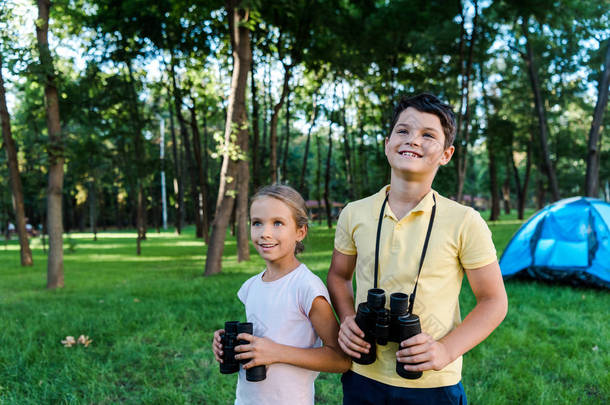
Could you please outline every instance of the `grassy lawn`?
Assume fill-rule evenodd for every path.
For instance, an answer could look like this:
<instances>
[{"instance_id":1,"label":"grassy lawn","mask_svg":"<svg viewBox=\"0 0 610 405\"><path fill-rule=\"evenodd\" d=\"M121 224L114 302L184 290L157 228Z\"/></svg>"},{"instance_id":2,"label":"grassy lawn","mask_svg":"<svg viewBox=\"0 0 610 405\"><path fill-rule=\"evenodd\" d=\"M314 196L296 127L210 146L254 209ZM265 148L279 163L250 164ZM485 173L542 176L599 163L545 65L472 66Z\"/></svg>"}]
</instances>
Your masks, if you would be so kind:
<instances>
[{"instance_id":1,"label":"grassy lawn","mask_svg":"<svg viewBox=\"0 0 610 405\"><path fill-rule=\"evenodd\" d=\"M262 269L264 264L252 249L252 261L237 264L235 239L229 239L226 246L223 274L207 278L202 277L206 249L189 227L185 235L149 232L141 257L135 256L135 233L104 232L95 243L89 234L71 234L74 251L65 254L65 288L58 291L45 291L46 261L39 239L32 241L35 264L33 268L20 268L17 241L0 244L0 404L84 403L107 404L118 403L176 403L233 404L236 375L221 375L210 349L211 334L227 320L246 318L243 309L235 294L242 282ZM608 314L610 295L607 291L574 288L527 281L510 280L506 283L510 304L508 318L485 342L465 355L463 379L470 404L505 404L606 403L610 397L610 368ZM325 228L313 226L301 259L324 280L328 268L334 233ZM322 373L316 382L316 396L318 404L337 404L341 402L339 375ZM521 222L510 218L490 224L499 254ZM87 335L94 341L88 346L63 347L60 341L68 335L76 336ZM475 303L466 281L461 298L462 314L466 314Z\"/></svg>"}]
</instances>

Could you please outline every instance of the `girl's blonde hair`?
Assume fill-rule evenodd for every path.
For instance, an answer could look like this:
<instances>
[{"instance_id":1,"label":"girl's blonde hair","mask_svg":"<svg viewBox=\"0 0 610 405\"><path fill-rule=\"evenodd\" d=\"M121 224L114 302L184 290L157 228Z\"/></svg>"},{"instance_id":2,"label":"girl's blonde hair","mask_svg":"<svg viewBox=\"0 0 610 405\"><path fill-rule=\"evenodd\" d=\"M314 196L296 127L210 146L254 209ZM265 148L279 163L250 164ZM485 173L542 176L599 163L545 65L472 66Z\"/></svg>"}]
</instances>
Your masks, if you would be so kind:
<instances>
[{"instance_id":1,"label":"girl's blonde hair","mask_svg":"<svg viewBox=\"0 0 610 405\"><path fill-rule=\"evenodd\" d=\"M264 197L271 197L281 201L287 205L292 212L297 228L308 227L308 212L305 201L298 191L287 185L279 184L272 184L259 189L251 199L251 204L258 199ZM295 254L303 252L305 247L303 241L297 241L295 248Z\"/></svg>"}]
</instances>

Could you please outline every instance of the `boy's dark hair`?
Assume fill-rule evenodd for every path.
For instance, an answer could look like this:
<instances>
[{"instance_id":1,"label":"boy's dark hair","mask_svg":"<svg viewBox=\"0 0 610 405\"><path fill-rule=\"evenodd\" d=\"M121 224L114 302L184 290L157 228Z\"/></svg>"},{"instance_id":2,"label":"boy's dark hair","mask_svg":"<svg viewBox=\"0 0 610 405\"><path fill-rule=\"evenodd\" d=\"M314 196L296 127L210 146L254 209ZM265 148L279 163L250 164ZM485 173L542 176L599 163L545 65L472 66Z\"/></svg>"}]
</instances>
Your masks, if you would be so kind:
<instances>
[{"instance_id":1,"label":"boy's dark hair","mask_svg":"<svg viewBox=\"0 0 610 405\"><path fill-rule=\"evenodd\" d=\"M403 96L395 107L390 132L391 134L401 112L410 107L412 107L419 111L436 115L439 119L444 131L445 139L444 150L452 145L454 141L456 133L456 127L455 116L452 106L443 102L435 96L429 93L423 93L409 97Z\"/></svg>"}]
</instances>

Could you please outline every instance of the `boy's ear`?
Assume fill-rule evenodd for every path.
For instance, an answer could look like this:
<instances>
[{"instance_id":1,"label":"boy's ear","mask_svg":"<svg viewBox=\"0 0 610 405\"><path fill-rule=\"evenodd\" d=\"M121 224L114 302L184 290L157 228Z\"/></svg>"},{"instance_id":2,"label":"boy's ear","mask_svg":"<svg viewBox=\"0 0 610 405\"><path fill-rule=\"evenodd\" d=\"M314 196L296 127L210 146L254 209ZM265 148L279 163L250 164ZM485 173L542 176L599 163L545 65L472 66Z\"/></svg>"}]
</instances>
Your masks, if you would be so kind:
<instances>
[{"instance_id":1,"label":"boy's ear","mask_svg":"<svg viewBox=\"0 0 610 405\"><path fill-rule=\"evenodd\" d=\"M455 150L455 148L452 144L451 146L444 150L441 157L440 162L440 164L444 166L445 165L449 163Z\"/></svg>"}]
</instances>

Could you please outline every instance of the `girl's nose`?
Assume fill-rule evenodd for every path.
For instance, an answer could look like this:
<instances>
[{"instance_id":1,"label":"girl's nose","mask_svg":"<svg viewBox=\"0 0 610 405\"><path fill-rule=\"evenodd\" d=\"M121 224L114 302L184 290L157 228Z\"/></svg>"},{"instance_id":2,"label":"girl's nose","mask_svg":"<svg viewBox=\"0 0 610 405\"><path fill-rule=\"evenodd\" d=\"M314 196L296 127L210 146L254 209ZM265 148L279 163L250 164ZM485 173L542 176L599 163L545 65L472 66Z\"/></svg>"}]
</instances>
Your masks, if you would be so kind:
<instances>
[{"instance_id":1,"label":"girl's nose","mask_svg":"<svg viewBox=\"0 0 610 405\"><path fill-rule=\"evenodd\" d=\"M262 237L270 237L271 235L271 227L266 225L262 227L261 234Z\"/></svg>"}]
</instances>

